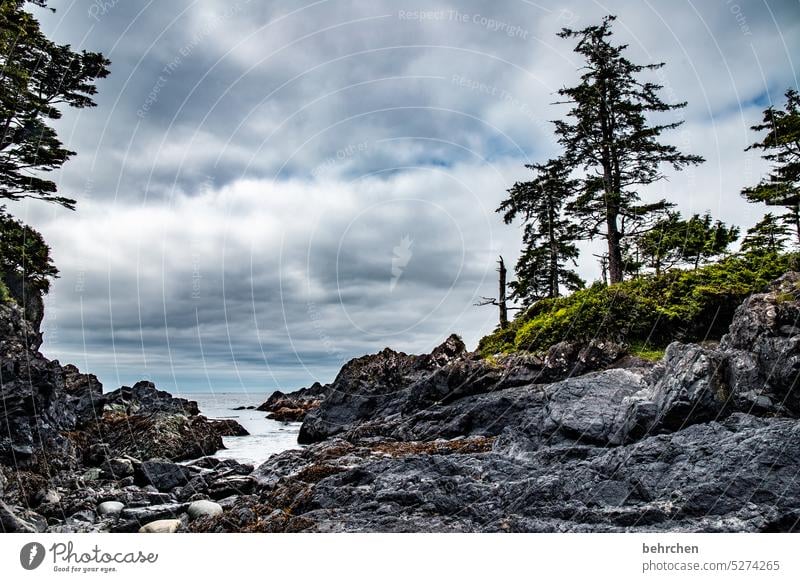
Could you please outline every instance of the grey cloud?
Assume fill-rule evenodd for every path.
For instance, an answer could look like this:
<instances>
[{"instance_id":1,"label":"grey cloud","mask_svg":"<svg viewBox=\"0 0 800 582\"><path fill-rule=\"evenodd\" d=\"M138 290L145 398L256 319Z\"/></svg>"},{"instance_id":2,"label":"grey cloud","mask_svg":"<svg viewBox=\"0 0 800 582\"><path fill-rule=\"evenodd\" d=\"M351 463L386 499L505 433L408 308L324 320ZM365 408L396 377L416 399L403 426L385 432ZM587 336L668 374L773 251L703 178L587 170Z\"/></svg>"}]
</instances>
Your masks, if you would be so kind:
<instances>
[{"instance_id":1,"label":"grey cloud","mask_svg":"<svg viewBox=\"0 0 800 582\"><path fill-rule=\"evenodd\" d=\"M523 164L557 152L548 120L563 114L554 92L577 76L570 43L554 37L561 25L582 26L599 19L605 8L584 2L389 2L199 1L98 3L82 0L42 19L44 27L62 42L107 53L113 61L111 77L101 83L97 109L66 113L59 132L78 154L57 176L62 189L82 199L77 215L31 203L11 209L43 231L63 272L48 299L46 352L98 371L106 382L130 382L146 374L171 389L199 388L260 390L330 380L344 359L388 346L407 351L428 350L451 332L461 332L472 345L495 324L493 309L472 307L478 296L495 294L495 256L516 260L520 229L503 225L494 210L510 184L529 175ZM688 101L686 131L670 138L708 159L706 165L648 189L645 196L674 198L684 212L710 210L723 219L749 227L762 210L741 200L737 191L763 172L764 163L743 151L762 106L794 84L800 38L797 2L731 3L631 3L614 0L607 7L619 15L618 33L639 61L667 61L661 77L667 96ZM414 239L411 257L391 289L393 250L406 234ZM580 270L588 278L597 276L597 266L586 260ZM421 21L407 15L418 11L441 11Z\"/></svg>"}]
</instances>

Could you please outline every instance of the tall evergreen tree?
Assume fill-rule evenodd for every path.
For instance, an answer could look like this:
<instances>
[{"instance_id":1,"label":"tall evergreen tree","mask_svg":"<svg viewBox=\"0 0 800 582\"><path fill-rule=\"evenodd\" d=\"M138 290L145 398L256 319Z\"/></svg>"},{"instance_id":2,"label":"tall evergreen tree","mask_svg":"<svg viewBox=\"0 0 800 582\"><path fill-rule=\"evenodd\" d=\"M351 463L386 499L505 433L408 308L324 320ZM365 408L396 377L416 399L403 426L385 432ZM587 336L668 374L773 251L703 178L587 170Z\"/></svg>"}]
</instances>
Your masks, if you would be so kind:
<instances>
[{"instance_id":1,"label":"tall evergreen tree","mask_svg":"<svg viewBox=\"0 0 800 582\"><path fill-rule=\"evenodd\" d=\"M650 125L647 118L652 113L664 113L684 107L685 103L667 104L658 97L662 85L638 79L641 73L661 68L665 64L635 65L624 56L626 46L611 43L613 16L606 16L601 24L579 30L563 29L558 36L568 39L577 39L575 50L585 61L579 85L558 91L572 107L566 120L555 121L558 140L565 149L564 159L571 168L585 172L577 199L570 205L570 209L584 218L585 234L591 237L600 235L607 240L610 283L622 281L624 272L623 239L641 234L641 227L654 213L663 212L670 206L664 201L641 205L638 188L663 179L662 164L667 164L678 170L704 161L701 156L683 154L676 147L658 142L658 138L665 131L677 128L683 122Z\"/></svg>"},{"instance_id":2,"label":"tall evergreen tree","mask_svg":"<svg viewBox=\"0 0 800 582\"><path fill-rule=\"evenodd\" d=\"M754 125L751 129L759 132L766 131L763 139L749 146L746 150L759 149L764 151L762 158L772 162L772 170L758 185L743 189L742 193L750 202L763 202L771 206L781 206L786 208L787 212L779 217L795 231L796 241L800 246L800 94L792 88L785 93L786 101L785 110L777 110L771 106L763 112L763 120L761 124Z\"/></svg>"},{"instance_id":3,"label":"tall evergreen tree","mask_svg":"<svg viewBox=\"0 0 800 582\"><path fill-rule=\"evenodd\" d=\"M508 192L509 196L497 210L503 213L504 220L508 225L520 216L524 224L522 253L516 265L516 280L511 283L511 298L519 301L524 305L529 305L542 298L559 296L561 287L567 290L574 290L583 287L583 281L569 266L575 264L579 253L575 243L578 238L578 227L564 215L564 207L575 186L575 182L569 178L569 169L559 160L552 160L547 163L526 166L537 174L533 180L516 183Z\"/></svg>"},{"instance_id":4,"label":"tall evergreen tree","mask_svg":"<svg viewBox=\"0 0 800 582\"><path fill-rule=\"evenodd\" d=\"M83 51L74 52L69 45L57 45L44 35L35 17L24 9L26 0L3 0L0 4L0 123L0 199L17 200L25 198L36 198L74 209L75 199L58 195L56 185L53 181L42 178L42 174L60 167L75 153L63 147L55 131L47 122L61 118L61 107L85 108L96 105L91 97L96 93L95 81L108 75L109 61L99 53ZM30 3L46 7L46 0L36 0Z\"/></svg>"},{"instance_id":5,"label":"tall evergreen tree","mask_svg":"<svg viewBox=\"0 0 800 582\"><path fill-rule=\"evenodd\" d=\"M762 220L748 230L746 235L742 243L741 250L746 253L755 254L777 254L784 250L785 245L789 237L790 231L781 217L778 217L768 212Z\"/></svg>"}]
</instances>

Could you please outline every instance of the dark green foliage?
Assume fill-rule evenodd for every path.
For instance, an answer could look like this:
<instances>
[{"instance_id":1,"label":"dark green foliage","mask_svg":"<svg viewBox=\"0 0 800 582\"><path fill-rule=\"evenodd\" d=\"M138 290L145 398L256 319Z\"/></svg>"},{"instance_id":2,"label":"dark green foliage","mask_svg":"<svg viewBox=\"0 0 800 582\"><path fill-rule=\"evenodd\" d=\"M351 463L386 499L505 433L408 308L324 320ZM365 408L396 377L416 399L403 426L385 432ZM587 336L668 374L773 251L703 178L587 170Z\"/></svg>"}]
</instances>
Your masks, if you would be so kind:
<instances>
[{"instance_id":1,"label":"dark green foliage","mask_svg":"<svg viewBox=\"0 0 800 582\"><path fill-rule=\"evenodd\" d=\"M752 202L763 202L771 206L781 206L786 208L787 212L779 217L795 230L798 244L800 244L800 94L791 88L785 95L786 99L785 110L780 110L770 107L764 111L762 123L752 127L753 131L766 132L762 140L755 143L746 149L759 149L765 152L762 157L772 163L772 171L757 185L743 190L742 195Z\"/></svg>"},{"instance_id":2,"label":"dark green foliage","mask_svg":"<svg viewBox=\"0 0 800 582\"><path fill-rule=\"evenodd\" d=\"M575 265L579 253L575 243L578 237L578 226L564 215L563 209L567 199L575 187L575 182L569 179L569 170L558 160L552 160L545 164L527 165L537 174L533 180L517 183L508 191L509 196L497 210L504 213L504 221L509 225L516 217L522 217L524 226L522 253L516 265L516 280L510 284L512 292L510 297L527 306L539 299L559 296L561 287L571 292L583 287L584 283L573 269L569 269L569 264Z\"/></svg>"},{"instance_id":3,"label":"dark green foliage","mask_svg":"<svg viewBox=\"0 0 800 582\"><path fill-rule=\"evenodd\" d=\"M725 225L720 221L714 221L708 212L702 216L696 214L687 220L682 219L679 212L670 212L665 218L656 223L654 228L635 240L637 255L644 267L651 268L658 275L662 270L681 265L690 265L695 268L727 252L729 246L738 239L739 227Z\"/></svg>"},{"instance_id":4,"label":"dark green foliage","mask_svg":"<svg viewBox=\"0 0 800 582\"><path fill-rule=\"evenodd\" d=\"M652 275L639 277L617 284L608 286L598 283L565 297L540 301L518 316L506 330L484 337L478 346L482 354L489 355L499 352L529 351L542 352L560 341L587 342L592 339L607 339L635 346L639 352L661 349L672 341L699 341L719 338L725 333L737 306L750 294L761 291L773 280L796 266L796 255L763 254L757 257L753 255L735 256L696 270L673 270L657 276Z\"/></svg>"},{"instance_id":5,"label":"dark green foliage","mask_svg":"<svg viewBox=\"0 0 800 582\"><path fill-rule=\"evenodd\" d=\"M41 294L49 292L50 280L58 276L58 270L53 264L50 257L50 248L44 241L40 233L7 214L4 208L0 206L0 278L10 284L17 281L23 282L28 290Z\"/></svg>"},{"instance_id":6,"label":"dark green foliage","mask_svg":"<svg viewBox=\"0 0 800 582\"><path fill-rule=\"evenodd\" d=\"M684 107L685 103L667 104L657 95L663 86L638 79L642 73L662 68L663 64L635 65L624 56L626 46L611 44L613 16L607 16L601 24L579 30L563 29L559 37L578 40L574 50L584 59L580 84L558 91L572 107L566 120L555 121L557 138L564 149L563 158L571 168L585 174L579 188L579 194L569 208L582 222L587 237L601 236L606 239L608 247L608 270L611 283L621 282L625 268L623 256L624 240L628 237L636 237L671 206L664 200L650 204L642 204L638 192L640 187L664 178L661 167L665 163L677 170L705 161L699 156L682 154L676 147L658 141L659 136L665 131L677 128L682 123L650 124L648 117Z\"/></svg>"},{"instance_id":7,"label":"dark green foliage","mask_svg":"<svg viewBox=\"0 0 800 582\"><path fill-rule=\"evenodd\" d=\"M57 194L56 184L41 175L60 167L75 153L64 148L55 131L47 122L61 118L61 107L85 108L96 105L91 97L96 93L95 80L106 77L110 62L99 53L72 51L69 45L59 45L49 40L42 32L36 19L24 10L25 0L4 0L0 6L0 150L0 199L16 200L34 198L56 203L74 209L75 200ZM33 3L44 7L45 2L39 1Z\"/></svg>"},{"instance_id":8,"label":"dark green foliage","mask_svg":"<svg viewBox=\"0 0 800 582\"><path fill-rule=\"evenodd\" d=\"M781 218L769 213L754 226L748 230L742 244L742 251L748 253L759 255L767 254L767 255L779 253L783 250L790 233L789 229Z\"/></svg>"},{"instance_id":9,"label":"dark green foliage","mask_svg":"<svg viewBox=\"0 0 800 582\"><path fill-rule=\"evenodd\" d=\"M6 286L2 280L0 280L0 304L3 304L9 301L10 297L9 291Z\"/></svg>"}]
</instances>

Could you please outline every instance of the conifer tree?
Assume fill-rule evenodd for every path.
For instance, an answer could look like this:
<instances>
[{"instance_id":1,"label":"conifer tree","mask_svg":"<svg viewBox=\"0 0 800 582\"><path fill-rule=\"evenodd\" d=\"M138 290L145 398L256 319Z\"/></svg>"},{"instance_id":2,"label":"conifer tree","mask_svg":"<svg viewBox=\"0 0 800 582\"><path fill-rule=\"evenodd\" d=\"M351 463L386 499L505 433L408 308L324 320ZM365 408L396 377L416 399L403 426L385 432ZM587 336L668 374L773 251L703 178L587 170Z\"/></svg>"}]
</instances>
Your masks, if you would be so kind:
<instances>
[{"instance_id":1,"label":"conifer tree","mask_svg":"<svg viewBox=\"0 0 800 582\"><path fill-rule=\"evenodd\" d=\"M48 123L61 117L61 107L84 108L94 106L93 96L96 92L95 80L108 76L109 61L99 53L73 51L69 45L59 45L48 39L42 31L35 17L24 9L26 2L22 0L4 0L0 5L0 125L0 199L15 200L33 197L74 209L75 199L57 194L56 183L43 177L44 173L60 168L74 153L64 147L53 128ZM35 0L30 3L46 7L46 0Z\"/></svg>"},{"instance_id":2,"label":"conifer tree","mask_svg":"<svg viewBox=\"0 0 800 582\"><path fill-rule=\"evenodd\" d=\"M658 222L653 228L637 240L637 249L644 265L653 269L657 275L662 269L684 264L692 265L696 270L700 265L726 252L731 244L738 239L739 229L735 226L728 226L719 220L715 221L708 212L704 215L695 214L687 220L683 219L679 212L669 212L667 216Z\"/></svg>"},{"instance_id":3,"label":"conifer tree","mask_svg":"<svg viewBox=\"0 0 800 582\"><path fill-rule=\"evenodd\" d=\"M526 166L537 174L533 180L516 183L508 192L509 196L497 210L503 213L504 220L508 225L520 216L523 221L523 249L515 268L516 280L511 283L511 298L528 306L539 299L559 296L561 288L571 291L583 287L583 281L569 266L575 264L579 253L575 243L578 237L578 227L564 215L564 208L575 187L575 182L569 178L569 171L560 160L552 160L546 163Z\"/></svg>"},{"instance_id":4,"label":"conifer tree","mask_svg":"<svg viewBox=\"0 0 800 582\"><path fill-rule=\"evenodd\" d=\"M794 230L796 241L800 246L800 94L791 88L785 93L786 101L784 111L770 107L763 112L763 122L750 128L759 132L766 131L763 139L749 146L746 150L759 149L764 151L762 158L772 162L772 170L758 185L742 189L742 195L752 202L763 202L770 206L781 206L786 208L787 212L779 217Z\"/></svg>"},{"instance_id":5,"label":"conifer tree","mask_svg":"<svg viewBox=\"0 0 800 582\"><path fill-rule=\"evenodd\" d=\"M790 231L781 217L777 217L771 213L767 213L756 225L749 229L742 243L741 250L746 253L753 254L777 254L784 250L784 247L789 237Z\"/></svg>"},{"instance_id":6,"label":"conifer tree","mask_svg":"<svg viewBox=\"0 0 800 582\"><path fill-rule=\"evenodd\" d=\"M641 204L639 189L663 178L662 165L668 165L677 170L705 161L700 156L683 154L674 146L662 143L658 139L663 132L677 128L682 121L652 125L647 118L654 113L664 113L684 107L685 103L667 104L657 95L663 86L639 78L644 73L661 68L665 64L636 65L625 57L626 45L614 45L611 40L614 16L606 16L602 23L579 30L563 29L559 34L561 38L578 40L574 50L585 60L579 84L558 91L572 107L565 120L555 121L557 138L564 149L563 158L570 168L581 171L585 177L581 180L579 196L571 203L570 210L582 218L583 235L590 237L601 236L607 240L609 277L611 283L621 282L625 268L623 254L625 237L640 236L643 225L657 213L663 213L670 205L664 200L648 204Z\"/></svg>"}]
</instances>

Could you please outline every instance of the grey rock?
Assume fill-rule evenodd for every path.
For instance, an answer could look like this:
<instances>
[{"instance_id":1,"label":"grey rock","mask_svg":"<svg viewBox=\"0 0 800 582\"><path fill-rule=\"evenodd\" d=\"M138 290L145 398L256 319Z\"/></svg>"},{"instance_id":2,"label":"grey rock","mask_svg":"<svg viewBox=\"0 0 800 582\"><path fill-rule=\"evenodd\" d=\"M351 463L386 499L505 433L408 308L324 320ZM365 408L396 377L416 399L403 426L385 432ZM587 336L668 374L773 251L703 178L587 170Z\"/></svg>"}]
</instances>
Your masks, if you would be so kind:
<instances>
[{"instance_id":1,"label":"grey rock","mask_svg":"<svg viewBox=\"0 0 800 582\"><path fill-rule=\"evenodd\" d=\"M233 495L238 495L249 494L254 490L256 482L255 478L248 475L233 475L223 477L216 479L209 485L208 494L212 499L221 499Z\"/></svg>"},{"instance_id":2,"label":"grey rock","mask_svg":"<svg viewBox=\"0 0 800 582\"><path fill-rule=\"evenodd\" d=\"M87 469L83 474L82 477L84 481L97 481L101 479L102 475L102 469L95 467Z\"/></svg>"},{"instance_id":3,"label":"grey rock","mask_svg":"<svg viewBox=\"0 0 800 582\"><path fill-rule=\"evenodd\" d=\"M134 475L135 464L131 459L123 458L113 458L106 461L103 466L103 473L110 478L119 480Z\"/></svg>"},{"instance_id":4,"label":"grey rock","mask_svg":"<svg viewBox=\"0 0 800 582\"><path fill-rule=\"evenodd\" d=\"M176 518L187 510L189 503L165 503L165 504L145 506L146 507L126 507L121 511L121 519L135 521L141 524L160 519L172 518Z\"/></svg>"},{"instance_id":5,"label":"grey rock","mask_svg":"<svg viewBox=\"0 0 800 582\"><path fill-rule=\"evenodd\" d=\"M618 444L624 440L624 428L625 424L624 405L630 398L645 387L642 375L634 371L619 369L593 373L559 382L550 386L546 390L547 404L541 421L535 423L540 433L546 436L558 433L575 441L599 444Z\"/></svg>"},{"instance_id":6,"label":"grey rock","mask_svg":"<svg viewBox=\"0 0 800 582\"><path fill-rule=\"evenodd\" d=\"M223 512L222 506L218 503L206 500L199 500L191 503L187 509L187 513L190 519L196 519L202 517L215 517Z\"/></svg>"},{"instance_id":7,"label":"grey rock","mask_svg":"<svg viewBox=\"0 0 800 582\"><path fill-rule=\"evenodd\" d=\"M37 529L34 525L22 519L15 514L13 510L0 499L0 528L5 533L36 533Z\"/></svg>"},{"instance_id":8,"label":"grey rock","mask_svg":"<svg viewBox=\"0 0 800 582\"><path fill-rule=\"evenodd\" d=\"M139 533L175 533L182 527L182 523L180 519L165 519L163 520L157 520L146 524L139 529Z\"/></svg>"},{"instance_id":9,"label":"grey rock","mask_svg":"<svg viewBox=\"0 0 800 582\"><path fill-rule=\"evenodd\" d=\"M96 511L98 515L103 516L109 516L114 517L120 515L124 507L125 507L123 503L116 501L106 501L98 505Z\"/></svg>"},{"instance_id":10,"label":"grey rock","mask_svg":"<svg viewBox=\"0 0 800 582\"><path fill-rule=\"evenodd\" d=\"M142 483L151 485L161 492L168 491L176 487L184 485L188 483L191 477L191 472L187 467L171 462L165 459L153 459L142 462L138 469L137 474Z\"/></svg>"}]
</instances>

